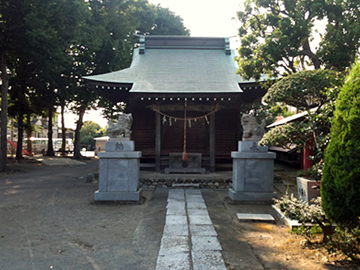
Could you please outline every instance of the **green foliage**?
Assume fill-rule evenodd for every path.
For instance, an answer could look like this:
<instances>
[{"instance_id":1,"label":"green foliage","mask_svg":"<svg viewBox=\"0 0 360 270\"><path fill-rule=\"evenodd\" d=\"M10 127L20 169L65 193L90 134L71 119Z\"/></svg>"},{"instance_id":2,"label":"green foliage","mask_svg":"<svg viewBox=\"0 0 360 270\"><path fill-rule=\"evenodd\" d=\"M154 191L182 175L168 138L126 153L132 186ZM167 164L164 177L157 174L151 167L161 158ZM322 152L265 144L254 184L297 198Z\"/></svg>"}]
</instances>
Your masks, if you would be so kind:
<instances>
[{"instance_id":1,"label":"green foliage","mask_svg":"<svg viewBox=\"0 0 360 270\"><path fill-rule=\"evenodd\" d=\"M317 69L321 68L334 69L341 71L346 70L355 61L359 46L360 28L358 22L360 7L358 0L346 1L316 0L312 1L304 0L295 0L291 1L283 0L274 1L254 0L247 0L244 4L244 10L237 13L241 23L239 34L241 38L241 44L239 48L239 55L237 59L239 67L238 73L246 79L251 78L259 79L262 73L272 77L277 77L281 75L295 73L307 69L311 66ZM309 45L315 37L317 25L321 21L327 21L325 33L320 36L320 44L315 48Z\"/></svg>"},{"instance_id":2,"label":"green foliage","mask_svg":"<svg viewBox=\"0 0 360 270\"><path fill-rule=\"evenodd\" d=\"M347 228L343 228L337 227L334 233L325 246L327 250L330 254L334 253L338 253L343 254L349 258L354 261L360 261L360 228L354 228L351 229Z\"/></svg>"},{"instance_id":3,"label":"green foliage","mask_svg":"<svg viewBox=\"0 0 360 270\"><path fill-rule=\"evenodd\" d=\"M294 111L290 111L289 106L284 105L280 103L277 103L277 104L271 107L270 109L270 113L275 116L283 116L285 118L294 115L295 113Z\"/></svg>"},{"instance_id":4,"label":"green foliage","mask_svg":"<svg viewBox=\"0 0 360 270\"><path fill-rule=\"evenodd\" d=\"M154 27L149 31L151 35L190 35L190 30L185 27L183 23L183 19L167 8L164 8L159 5L158 5L154 8L156 8L156 17L154 25Z\"/></svg>"},{"instance_id":5,"label":"green foliage","mask_svg":"<svg viewBox=\"0 0 360 270\"><path fill-rule=\"evenodd\" d=\"M80 132L81 139L80 142L82 145L86 145L95 146L95 143L94 138L104 136L105 132L105 130L100 127L100 125L94 122L90 121L85 121Z\"/></svg>"},{"instance_id":6,"label":"green foliage","mask_svg":"<svg viewBox=\"0 0 360 270\"><path fill-rule=\"evenodd\" d=\"M351 228L360 226L360 222L359 218L360 214L360 137L359 129L360 123L360 64L358 63L353 67L340 92L336 104L335 115L332 122L331 133L331 140L326 151L324 170L322 181L321 193L323 200L323 205L326 215L338 225Z\"/></svg>"},{"instance_id":7,"label":"green foliage","mask_svg":"<svg viewBox=\"0 0 360 270\"><path fill-rule=\"evenodd\" d=\"M296 145L299 147L303 147L308 146L308 142L311 131L303 127L303 124L299 122L293 122L284 125L280 125L275 127L271 129L266 133L264 135L260 143L262 145L280 146L281 147L288 148L292 145Z\"/></svg>"},{"instance_id":8,"label":"green foliage","mask_svg":"<svg viewBox=\"0 0 360 270\"><path fill-rule=\"evenodd\" d=\"M316 234L318 234L322 233L321 227L318 225L311 226L307 226L301 225L301 226L293 228L293 229L291 232L291 233L299 235L304 236L307 242L310 243L314 240Z\"/></svg>"},{"instance_id":9,"label":"green foliage","mask_svg":"<svg viewBox=\"0 0 360 270\"><path fill-rule=\"evenodd\" d=\"M340 85L342 81L340 77L333 71L327 70L310 70L296 73L285 77L272 85L264 97L263 98L263 102L271 104L282 103L296 108L300 111L309 110L315 106L321 107L321 106L330 101L328 90Z\"/></svg>"},{"instance_id":10,"label":"green foliage","mask_svg":"<svg viewBox=\"0 0 360 270\"><path fill-rule=\"evenodd\" d=\"M304 236L307 242L313 241L315 235L321 233L323 234L323 242L324 246L330 254L333 253L338 253L343 254L352 260L360 260L360 227L351 228L333 227L325 216L322 206L322 202L321 198L314 200L314 204L310 205L297 199L292 195L285 194L281 199L275 200L275 204L285 216L291 219L299 220L299 222L303 225L295 229L290 233L293 233ZM309 226L310 223L314 226Z\"/></svg>"},{"instance_id":11,"label":"green foliage","mask_svg":"<svg viewBox=\"0 0 360 270\"><path fill-rule=\"evenodd\" d=\"M331 122L339 89L343 82L343 77L339 74L333 71L327 70L311 70L309 71L304 71L292 74L284 78L273 84L263 98L264 102L277 107L279 103L296 108L300 115L296 122L292 122L285 125L275 127L265 134L260 143L264 145L282 146L285 147L291 144L296 144L299 148L310 147L314 149L314 156L311 157L315 167L311 169L318 175L322 174L322 165L326 147L330 140L329 136L330 132Z\"/></svg>"},{"instance_id":12,"label":"green foliage","mask_svg":"<svg viewBox=\"0 0 360 270\"><path fill-rule=\"evenodd\" d=\"M309 228L307 223L318 225L321 229L323 234L323 241L328 241L328 236L332 234L333 232L332 226L326 218L323 210L321 204L321 198L318 198L313 201L312 205L297 199L291 193L291 197L286 193L282 198L274 200L275 204L286 217L297 220L302 224L302 228L296 231L305 237L306 237L308 241L311 241L311 236L319 230L315 229L313 230Z\"/></svg>"}]
</instances>

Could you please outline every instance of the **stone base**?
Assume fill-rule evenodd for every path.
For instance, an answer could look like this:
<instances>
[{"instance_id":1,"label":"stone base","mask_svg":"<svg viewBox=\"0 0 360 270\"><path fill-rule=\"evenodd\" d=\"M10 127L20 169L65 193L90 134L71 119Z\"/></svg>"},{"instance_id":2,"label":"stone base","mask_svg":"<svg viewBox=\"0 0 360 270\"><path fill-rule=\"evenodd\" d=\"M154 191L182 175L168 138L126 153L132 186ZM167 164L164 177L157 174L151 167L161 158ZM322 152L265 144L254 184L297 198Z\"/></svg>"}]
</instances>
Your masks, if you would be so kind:
<instances>
[{"instance_id":1,"label":"stone base","mask_svg":"<svg viewBox=\"0 0 360 270\"><path fill-rule=\"evenodd\" d=\"M137 191L133 192L129 191L115 192L102 192L96 191L94 195L94 200L97 201L139 201L141 197L141 194L142 190L140 189Z\"/></svg>"},{"instance_id":2,"label":"stone base","mask_svg":"<svg viewBox=\"0 0 360 270\"><path fill-rule=\"evenodd\" d=\"M232 189L229 189L229 193L228 193L230 198L235 201L255 201L260 202L258 201L267 202L272 202L273 199L277 196L276 192L238 192Z\"/></svg>"},{"instance_id":3,"label":"stone base","mask_svg":"<svg viewBox=\"0 0 360 270\"><path fill-rule=\"evenodd\" d=\"M187 174L196 173L204 174L206 173L206 169L204 168L165 168L164 171L165 174L174 173L189 173Z\"/></svg>"}]
</instances>

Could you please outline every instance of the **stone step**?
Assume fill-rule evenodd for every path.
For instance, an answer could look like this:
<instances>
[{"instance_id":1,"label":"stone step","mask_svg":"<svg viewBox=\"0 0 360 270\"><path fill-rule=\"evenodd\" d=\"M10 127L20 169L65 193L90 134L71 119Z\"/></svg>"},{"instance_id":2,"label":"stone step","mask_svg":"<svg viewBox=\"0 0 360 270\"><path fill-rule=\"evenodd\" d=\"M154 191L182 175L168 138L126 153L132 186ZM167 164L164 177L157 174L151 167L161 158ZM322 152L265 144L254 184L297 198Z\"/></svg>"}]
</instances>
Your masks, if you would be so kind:
<instances>
[{"instance_id":1,"label":"stone step","mask_svg":"<svg viewBox=\"0 0 360 270\"><path fill-rule=\"evenodd\" d=\"M173 183L172 186L172 188L199 188L200 186L200 184L192 183Z\"/></svg>"}]
</instances>

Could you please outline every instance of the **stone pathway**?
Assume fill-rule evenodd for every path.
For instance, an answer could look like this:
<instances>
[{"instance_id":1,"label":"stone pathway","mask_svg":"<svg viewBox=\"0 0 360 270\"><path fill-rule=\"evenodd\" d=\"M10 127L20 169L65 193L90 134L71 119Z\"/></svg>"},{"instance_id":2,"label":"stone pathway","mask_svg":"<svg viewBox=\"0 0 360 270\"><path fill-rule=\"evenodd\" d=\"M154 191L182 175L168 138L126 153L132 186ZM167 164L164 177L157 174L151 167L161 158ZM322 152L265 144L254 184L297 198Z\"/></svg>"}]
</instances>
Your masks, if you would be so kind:
<instances>
[{"instance_id":1,"label":"stone pathway","mask_svg":"<svg viewBox=\"0 0 360 270\"><path fill-rule=\"evenodd\" d=\"M156 270L226 270L225 264L221 252L222 248L217 238L217 234L210 218L200 190L192 189L171 189L169 190L166 220L159 253L156 266Z\"/></svg>"}]
</instances>

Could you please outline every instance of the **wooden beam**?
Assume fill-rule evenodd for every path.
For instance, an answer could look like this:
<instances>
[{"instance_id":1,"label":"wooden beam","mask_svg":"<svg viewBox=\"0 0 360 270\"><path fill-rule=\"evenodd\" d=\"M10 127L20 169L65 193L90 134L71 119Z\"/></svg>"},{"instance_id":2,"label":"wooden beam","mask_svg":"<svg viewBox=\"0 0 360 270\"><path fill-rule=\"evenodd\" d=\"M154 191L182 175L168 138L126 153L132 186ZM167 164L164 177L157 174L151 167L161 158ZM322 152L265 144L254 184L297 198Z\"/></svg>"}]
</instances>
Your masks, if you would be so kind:
<instances>
[{"instance_id":1,"label":"wooden beam","mask_svg":"<svg viewBox=\"0 0 360 270\"><path fill-rule=\"evenodd\" d=\"M210 141L209 145L210 151L209 150L210 160L210 172L215 172L215 113L214 113L210 115Z\"/></svg>"},{"instance_id":2,"label":"wooden beam","mask_svg":"<svg viewBox=\"0 0 360 270\"><path fill-rule=\"evenodd\" d=\"M159 113L155 113L156 117L156 126L155 145L155 168L156 172L160 172L161 158L161 116Z\"/></svg>"},{"instance_id":3,"label":"wooden beam","mask_svg":"<svg viewBox=\"0 0 360 270\"><path fill-rule=\"evenodd\" d=\"M155 105L155 108L163 112L168 112L179 111L183 112L184 110L184 105L182 100L180 104L180 102L173 104L159 104ZM189 111L208 112L215 110L216 106L217 105L208 105L194 104L190 104L187 106L187 110ZM150 107L154 105L150 105L146 107L152 108Z\"/></svg>"}]
</instances>

